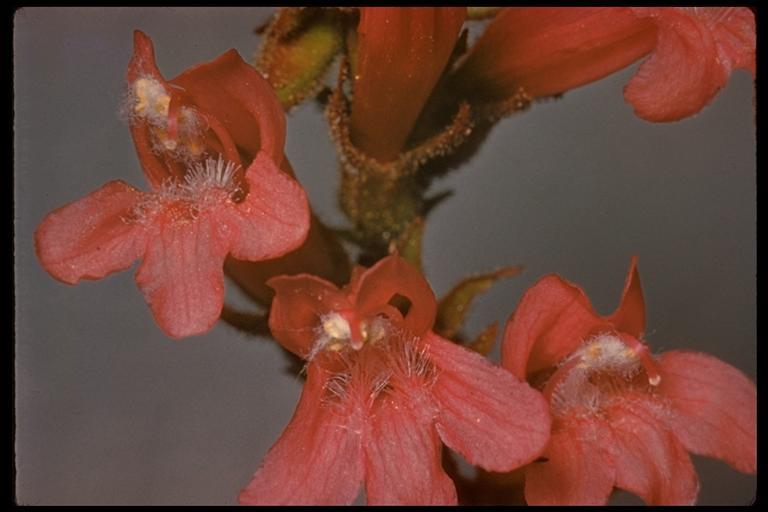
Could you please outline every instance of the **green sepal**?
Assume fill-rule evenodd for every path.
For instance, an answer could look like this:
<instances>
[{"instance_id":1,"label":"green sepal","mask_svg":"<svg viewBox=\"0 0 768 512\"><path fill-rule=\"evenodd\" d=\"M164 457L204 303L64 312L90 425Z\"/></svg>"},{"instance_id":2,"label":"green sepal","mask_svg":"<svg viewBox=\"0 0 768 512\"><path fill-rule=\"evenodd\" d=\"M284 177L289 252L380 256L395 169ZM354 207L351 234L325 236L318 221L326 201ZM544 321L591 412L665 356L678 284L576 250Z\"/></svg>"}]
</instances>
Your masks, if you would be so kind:
<instances>
[{"instance_id":1,"label":"green sepal","mask_svg":"<svg viewBox=\"0 0 768 512\"><path fill-rule=\"evenodd\" d=\"M496 340L498 329L498 323L494 322L487 327L476 336L475 339L470 342L466 345L470 349L483 355L487 355L492 350Z\"/></svg>"},{"instance_id":2,"label":"green sepal","mask_svg":"<svg viewBox=\"0 0 768 512\"><path fill-rule=\"evenodd\" d=\"M435 326L435 332L444 337L451 338L458 334L465 320L472 302L477 296L485 292L495 283L501 279L513 276L520 272L521 266L508 266L493 272L472 276L461 281L438 302L438 311Z\"/></svg>"},{"instance_id":3,"label":"green sepal","mask_svg":"<svg viewBox=\"0 0 768 512\"><path fill-rule=\"evenodd\" d=\"M341 14L332 9L310 8L281 8L267 27L264 43L256 58L256 66L272 84L280 101L287 110L309 97L315 95L322 87L322 80L325 74L342 48L344 32Z\"/></svg>"},{"instance_id":4,"label":"green sepal","mask_svg":"<svg viewBox=\"0 0 768 512\"><path fill-rule=\"evenodd\" d=\"M396 252L407 261L420 270L422 270L422 243L425 225L423 218L417 216L411 223L400 235L399 237L390 244L389 253Z\"/></svg>"}]
</instances>

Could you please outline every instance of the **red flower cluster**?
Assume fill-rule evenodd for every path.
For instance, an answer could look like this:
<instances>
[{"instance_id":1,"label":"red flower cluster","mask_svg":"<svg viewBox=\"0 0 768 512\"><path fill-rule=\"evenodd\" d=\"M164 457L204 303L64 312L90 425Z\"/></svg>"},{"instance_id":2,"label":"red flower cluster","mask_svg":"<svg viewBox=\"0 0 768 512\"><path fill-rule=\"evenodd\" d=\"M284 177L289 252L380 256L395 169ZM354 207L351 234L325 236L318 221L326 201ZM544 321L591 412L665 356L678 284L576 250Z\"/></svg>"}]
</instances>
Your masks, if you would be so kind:
<instances>
[{"instance_id":1,"label":"red flower cluster","mask_svg":"<svg viewBox=\"0 0 768 512\"><path fill-rule=\"evenodd\" d=\"M171 337L185 337L209 330L222 312L224 287L222 266L227 253L244 260L255 261L277 257L298 247L305 240L309 227L309 210L304 190L283 171L284 114L269 84L232 49L212 62L196 66L170 81L165 81L156 67L150 38L137 30L134 55L128 67L130 125L139 158L153 190L144 193L120 181L112 181L82 199L48 214L35 234L37 254L44 268L59 280L73 285L82 279L98 279L131 266L136 259L143 260L135 278L161 328Z\"/></svg>"},{"instance_id":2,"label":"red flower cluster","mask_svg":"<svg viewBox=\"0 0 768 512\"><path fill-rule=\"evenodd\" d=\"M280 344L307 360L307 381L294 417L239 498L243 504L347 504L353 500L363 479L369 504L456 504L455 488L440 466L441 441L487 471L508 471L527 463L525 495L529 504L605 504L614 486L636 493L649 504L693 504L699 485L687 451L723 459L741 472L756 472L756 391L753 383L738 370L706 354L674 350L655 358L641 340L645 322L644 304L634 258L618 310L608 317L597 316L581 290L556 276L545 277L528 291L506 327L502 356L505 372L478 355L430 332L435 315L435 298L420 274L397 256L387 257L369 269L357 268L349 285L341 289L312 276L276 277L269 282L277 291L269 323ZM553 421L549 435L549 419L541 399L547 400ZM411 305L403 315L393 297ZM541 394L511 376L529 381Z\"/></svg>"},{"instance_id":3,"label":"red flower cluster","mask_svg":"<svg viewBox=\"0 0 768 512\"><path fill-rule=\"evenodd\" d=\"M431 332L436 312L436 300L427 283L417 271L397 255L385 258L369 269L357 267L349 284L340 290L330 283L308 275L272 278L269 283L276 291L269 322L273 334L283 346L307 360L307 380L295 415L240 497L241 504L348 504L357 496L360 483L364 479L368 504L456 504L456 489L441 467L441 441L464 456L469 462L493 471L508 471L534 460L547 442L550 418L541 395L486 359ZM405 315L394 304L398 298L410 305Z\"/></svg>"},{"instance_id":4,"label":"red flower cluster","mask_svg":"<svg viewBox=\"0 0 768 512\"><path fill-rule=\"evenodd\" d=\"M605 504L614 486L637 494L648 504L694 504L699 484L687 451L722 459L738 470L753 474L756 469L756 388L742 372L711 356L695 352L675 350L654 357L641 339L645 326L645 308L636 262L633 258L618 310L606 318L596 314L581 289L553 275L542 279L526 293L506 328L502 350L502 366L541 389L549 403L553 418L552 433L545 455L546 462L537 462L527 467L525 494L529 504Z\"/></svg>"},{"instance_id":5,"label":"red flower cluster","mask_svg":"<svg viewBox=\"0 0 768 512\"><path fill-rule=\"evenodd\" d=\"M605 318L596 314L582 290L554 275L543 278L527 292L506 327L500 368L478 354L433 333L438 302L424 277L399 255L389 255L369 268L357 267L343 289L312 275L278 276L267 282L275 291L268 323L277 342L306 361L307 381L292 420L239 497L243 504L347 504L354 500L363 481L370 504L457 504L456 489L440 463L444 444L487 471L504 472L525 466L527 501L531 504L604 504L615 486L633 492L650 504L687 504L695 502L699 486L688 452L718 457L744 473L756 471L756 391L753 383L738 370L708 355L674 350L655 357L644 342L645 307L634 258L617 311ZM166 81L158 71L150 38L137 30L128 71L130 130L151 191L144 192L114 180L82 199L49 213L35 233L36 249L44 269L69 285L122 270L141 260L135 279L161 328L171 337L189 336L207 331L221 315L224 291L223 262L228 255L251 262L275 258L294 250L306 240L311 218L306 195L291 175L284 153L285 123L282 107L268 83L233 50ZM735 68L754 70L754 17L749 9L509 8L499 13L451 77L468 77L497 100L519 87L534 98L555 94L600 78L650 54L624 92L642 118L669 122L695 113L712 99ZM360 16L351 121L353 141L378 161L391 161L398 156L450 58L466 15L465 8L367 9Z\"/></svg>"}]
</instances>

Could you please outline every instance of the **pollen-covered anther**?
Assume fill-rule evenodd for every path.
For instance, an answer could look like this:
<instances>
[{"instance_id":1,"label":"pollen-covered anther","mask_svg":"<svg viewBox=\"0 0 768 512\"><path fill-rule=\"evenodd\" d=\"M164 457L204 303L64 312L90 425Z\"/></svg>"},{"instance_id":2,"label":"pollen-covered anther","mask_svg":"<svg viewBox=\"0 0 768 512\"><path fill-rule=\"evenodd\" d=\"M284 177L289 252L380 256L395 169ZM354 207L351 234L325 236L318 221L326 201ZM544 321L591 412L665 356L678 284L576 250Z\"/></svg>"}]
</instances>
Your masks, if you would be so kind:
<instances>
[{"instance_id":1,"label":"pollen-covered anther","mask_svg":"<svg viewBox=\"0 0 768 512\"><path fill-rule=\"evenodd\" d=\"M165 129L155 127L151 127L151 132L156 141L160 145L165 149L169 151L173 151L178 148L178 144L177 140L171 138L165 130Z\"/></svg>"},{"instance_id":2,"label":"pollen-covered anther","mask_svg":"<svg viewBox=\"0 0 768 512\"><path fill-rule=\"evenodd\" d=\"M562 413L574 407L579 407L594 411L599 409L604 400L608 400L617 390L633 385L634 378L644 369L649 385L656 386L661 380L654 361L644 344L626 334L602 333L587 340L582 347L571 354L550 377L544 386L542 392L552 405L555 413Z\"/></svg>"},{"instance_id":3,"label":"pollen-covered anther","mask_svg":"<svg viewBox=\"0 0 768 512\"><path fill-rule=\"evenodd\" d=\"M171 94L161 82L151 77L141 77L133 82L130 95L131 115L147 123L151 134L155 151L160 152L168 151L181 160L190 160L201 156L205 150L205 146L202 141L201 120L192 108L181 106L171 109Z\"/></svg>"},{"instance_id":4,"label":"pollen-covered anther","mask_svg":"<svg viewBox=\"0 0 768 512\"><path fill-rule=\"evenodd\" d=\"M385 339L388 332L388 323L386 319L377 316L369 321L362 321L360 324L360 331L363 339L368 343L375 344Z\"/></svg>"},{"instance_id":5,"label":"pollen-covered anther","mask_svg":"<svg viewBox=\"0 0 768 512\"><path fill-rule=\"evenodd\" d=\"M582 348L573 353L569 359L571 361L578 361L577 367L592 372L607 372L620 375L626 378L630 378L642 368L646 373L650 386L657 386L661 380L656 364L646 345L631 336L623 334L602 333L588 340Z\"/></svg>"},{"instance_id":6,"label":"pollen-covered anther","mask_svg":"<svg viewBox=\"0 0 768 512\"><path fill-rule=\"evenodd\" d=\"M169 111L170 97L161 83L155 79L143 77L136 80L133 84L133 95L135 99L133 109L134 113L142 117L147 117L153 119L163 119L167 117Z\"/></svg>"},{"instance_id":7,"label":"pollen-covered anther","mask_svg":"<svg viewBox=\"0 0 768 512\"><path fill-rule=\"evenodd\" d=\"M316 355L322 351L339 352L349 345L352 334L352 330L348 320L343 316L337 312L331 312L320 317L320 322L316 330L316 338L311 350L305 357L306 361L311 361Z\"/></svg>"},{"instance_id":8,"label":"pollen-covered anther","mask_svg":"<svg viewBox=\"0 0 768 512\"><path fill-rule=\"evenodd\" d=\"M343 316L335 312L331 312L321 320L322 335L320 339L325 339L324 348L333 351L338 351L342 349L351 337L351 329L348 321Z\"/></svg>"},{"instance_id":9,"label":"pollen-covered anther","mask_svg":"<svg viewBox=\"0 0 768 512\"><path fill-rule=\"evenodd\" d=\"M325 317L322 321L322 326L323 330L329 337L337 339L345 339L350 337L351 331L348 321L339 314L335 312L332 312Z\"/></svg>"},{"instance_id":10,"label":"pollen-covered anther","mask_svg":"<svg viewBox=\"0 0 768 512\"><path fill-rule=\"evenodd\" d=\"M581 359L582 363L592 370L627 371L631 371L639 365L640 361L633 347L628 346L624 341L615 335L606 333L598 335L596 337L589 339L583 347L574 353L572 357L577 357Z\"/></svg>"},{"instance_id":11,"label":"pollen-covered anther","mask_svg":"<svg viewBox=\"0 0 768 512\"><path fill-rule=\"evenodd\" d=\"M343 312L331 312L322 316L317 331L315 344L306 359L310 360L321 351L338 352L348 347L356 351L360 350L367 344L376 344L387 338L388 330L388 323L386 319L379 317L374 317L368 320L358 321Z\"/></svg>"}]
</instances>

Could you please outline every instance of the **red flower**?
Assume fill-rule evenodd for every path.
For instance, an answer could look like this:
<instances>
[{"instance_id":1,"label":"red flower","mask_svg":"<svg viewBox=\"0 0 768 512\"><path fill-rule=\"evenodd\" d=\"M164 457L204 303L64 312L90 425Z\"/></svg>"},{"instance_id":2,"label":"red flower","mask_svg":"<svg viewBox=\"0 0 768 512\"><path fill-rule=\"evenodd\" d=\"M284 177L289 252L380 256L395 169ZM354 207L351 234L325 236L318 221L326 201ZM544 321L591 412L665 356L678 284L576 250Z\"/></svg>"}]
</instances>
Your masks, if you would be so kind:
<instances>
[{"instance_id":1,"label":"red flower","mask_svg":"<svg viewBox=\"0 0 768 512\"><path fill-rule=\"evenodd\" d=\"M582 290L554 275L543 278L527 292L507 325L502 348L502 366L542 389L553 416L552 436L544 456L548 461L532 463L526 470L526 500L531 504L605 504L614 485L638 495L648 504L692 504L698 493L698 480L687 451L722 459L738 470L754 474L756 467L756 390L754 384L738 370L707 354L676 350L654 357L641 339L645 324L644 302L635 260L633 257L619 307L610 317L597 316Z\"/></svg>"},{"instance_id":2,"label":"red flower","mask_svg":"<svg viewBox=\"0 0 768 512\"><path fill-rule=\"evenodd\" d=\"M747 69L754 75L755 67L756 32L754 15L749 8L676 8L632 9L639 18L650 18L655 21L658 31L655 50L649 59L643 63L624 91L625 98L634 108L637 116L650 121L675 121L696 113L709 103L726 84L732 71L736 69Z\"/></svg>"},{"instance_id":3,"label":"red flower","mask_svg":"<svg viewBox=\"0 0 768 512\"><path fill-rule=\"evenodd\" d=\"M506 471L532 461L541 451L549 435L549 416L540 394L475 353L442 338L430 331L436 315L436 300L424 278L399 256L388 256L369 269L356 268L351 283L341 290L329 283L309 275L273 278L269 283L277 290L270 316L271 331L284 347L308 360L308 378L293 418L239 498L242 504L348 504L357 497L360 481L364 480L369 504L456 504L456 489L441 467L441 441L467 458L469 462L493 471ZM391 303L405 298L411 305L404 315Z\"/></svg>"},{"instance_id":4,"label":"red flower","mask_svg":"<svg viewBox=\"0 0 768 512\"><path fill-rule=\"evenodd\" d=\"M393 161L402 149L428 98L444 69L455 45L466 14L466 8L391 8L369 7L362 9L358 29L359 41L356 53L350 132L354 145L381 162Z\"/></svg>"},{"instance_id":5,"label":"red flower","mask_svg":"<svg viewBox=\"0 0 768 512\"><path fill-rule=\"evenodd\" d=\"M625 99L634 106L637 116L650 121L675 121L694 114L710 102L727 81L732 70L742 68L750 70L754 75L756 40L754 14L746 8L507 8L497 15L471 51L459 74L470 84L475 84L484 94L502 99L520 88L531 97L551 96L599 79L623 68L650 52L652 57L645 61L625 89Z\"/></svg>"},{"instance_id":6,"label":"red flower","mask_svg":"<svg viewBox=\"0 0 768 512\"><path fill-rule=\"evenodd\" d=\"M153 190L144 193L120 181L111 181L86 197L47 214L35 235L37 254L44 268L56 278L72 285L83 279L98 279L131 266L136 259L143 259L135 278L161 328L171 337L183 337L207 331L220 315L223 302L223 263L227 254L252 261L277 257L298 247L305 239L309 225L309 211L305 194L298 184L281 171L284 124L282 109L266 81L232 49L211 63L200 64L167 83L156 69L151 41L142 32L135 31L135 51L129 67L131 129L140 160Z\"/></svg>"}]
</instances>

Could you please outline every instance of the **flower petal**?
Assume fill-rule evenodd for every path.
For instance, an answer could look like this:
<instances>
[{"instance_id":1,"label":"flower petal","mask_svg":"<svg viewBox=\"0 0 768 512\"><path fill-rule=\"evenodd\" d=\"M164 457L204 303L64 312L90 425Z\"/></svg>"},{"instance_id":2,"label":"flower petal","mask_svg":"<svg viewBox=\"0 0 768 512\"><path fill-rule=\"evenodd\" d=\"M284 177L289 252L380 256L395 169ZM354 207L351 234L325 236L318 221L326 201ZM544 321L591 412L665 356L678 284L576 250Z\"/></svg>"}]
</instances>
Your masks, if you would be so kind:
<instances>
[{"instance_id":1,"label":"flower petal","mask_svg":"<svg viewBox=\"0 0 768 512\"><path fill-rule=\"evenodd\" d=\"M274 290L267 286L266 282L269 278L281 275L294 275L298 273L309 273L336 284L348 281L350 264L341 243L328 227L321 223L316 216L311 215L309 231L306 239L300 247L278 258L257 262L251 262L230 258L225 261L225 274L233 280L250 297L258 303L268 307L274 296Z\"/></svg>"},{"instance_id":2,"label":"flower petal","mask_svg":"<svg viewBox=\"0 0 768 512\"><path fill-rule=\"evenodd\" d=\"M655 29L652 22L636 17L629 8L552 8L505 8L498 13L478 40L457 73L466 84L480 94L496 100L512 96L520 86L531 97L550 96L595 81L627 66L652 50L655 40Z\"/></svg>"},{"instance_id":3,"label":"flower petal","mask_svg":"<svg viewBox=\"0 0 768 512\"><path fill-rule=\"evenodd\" d=\"M656 49L649 59L643 63L625 88L625 99L634 107L636 115L648 121L661 122L675 121L696 113L709 103L728 80L731 69L728 63L721 63L716 40L710 30L694 16L673 8L636 9L638 16L647 16L655 18L658 26Z\"/></svg>"},{"instance_id":4,"label":"flower petal","mask_svg":"<svg viewBox=\"0 0 768 512\"><path fill-rule=\"evenodd\" d=\"M544 449L549 438L550 424L549 406L540 393L531 388L527 383L518 381L511 373L493 364L478 354L429 332L425 339L429 349L429 356L439 369L433 392L439 411L436 421L436 427L445 444L461 454L471 463L492 471L508 471L534 460Z\"/></svg>"},{"instance_id":5,"label":"flower petal","mask_svg":"<svg viewBox=\"0 0 768 512\"><path fill-rule=\"evenodd\" d=\"M303 274L295 276L280 276L269 279L267 283L276 293L270 309L269 326L273 335L285 348L302 357L306 357L310 352L316 340L320 317L332 311L346 310L351 308L346 296L331 283L311 275Z\"/></svg>"},{"instance_id":6,"label":"flower petal","mask_svg":"<svg viewBox=\"0 0 768 512\"><path fill-rule=\"evenodd\" d=\"M756 472L756 387L741 371L709 355L685 351L671 351L660 355L659 362L662 378L658 391L672 400L670 424L677 437L688 450L695 453L722 459L741 472L752 473Z\"/></svg>"},{"instance_id":7,"label":"flower petal","mask_svg":"<svg viewBox=\"0 0 768 512\"><path fill-rule=\"evenodd\" d=\"M312 213L310 208L310 219L308 232L304 241L298 248L280 257L264 261L252 262L229 258L225 263L225 274L234 280L236 284L256 302L269 306L274 296L274 290L265 284L269 278L281 275L294 275L300 273L311 274L339 285L348 281L350 270L349 258L338 237ZM283 158L279 167L282 172L295 179L295 174L287 158ZM297 208L298 202L293 200L292 206ZM244 179L248 178L244 172Z\"/></svg>"},{"instance_id":8,"label":"flower petal","mask_svg":"<svg viewBox=\"0 0 768 512\"><path fill-rule=\"evenodd\" d=\"M404 318L402 327L414 336L420 336L428 331L434 323L437 309L436 299L429 285L420 272L398 255L391 255L384 258L362 274L358 280L351 283L355 287L350 289L350 295L356 296L356 311L360 319L379 313L395 295L401 295L409 300L411 304L409 309Z\"/></svg>"},{"instance_id":9,"label":"flower petal","mask_svg":"<svg viewBox=\"0 0 768 512\"><path fill-rule=\"evenodd\" d=\"M695 502L698 492L698 479L687 452L677 439L674 432L667 428L662 418L664 413L659 414L648 404L643 403L640 399L626 398L621 402L607 411L608 419L613 431L615 442L608 447L614 464L616 475L616 486L638 495L649 505L690 505Z\"/></svg>"},{"instance_id":10,"label":"flower petal","mask_svg":"<svg viewBox=\"0 0 768 512\"><path fill-rule=\"evenodd\" d=\"M238 234L232 246L232 254L235 258L253 261L276 258L299 247L307 237L310 225L310 211L305 192L298 183L280 170L265 151L260 153L244 173L250 189L244 201L230 211L236 214L229 216L232 223L237 226Z\"/></svg>"},{"instance_id":11,"label":"flower petal","mask_svg":"<svg viewBox=\"0 0 768 512\"><path fill-rule=\"evenodd\" d=\"M721 55L720 59L722 63L728 63L732 69L745 69L751 72L754 77L756 64L755 60L756 44L755 15L749 7L738 7L736 8L698 8L699 18L710 26L718 45L718 50Z\"/></svg>"},{"instance_id":12,"label":"flower petal","mask_svg":"<svg viewBox=\"0 0 768 512\"><path fill-rule=\"evenodd\" d=\"M156 64L153 44L150 38L145 34L138 30L134 30L134 48L132 56L129 62L126 78L129 83L133 82L141 77L149 76L161 82L165 82Z\"/></svg>"},{"instance_id":13,"label":"flower petal","mask_svg":"<svg viewBox=\"0 0 768 512\"><path fill-rule=\"evenodd\" d=\"M141 200L142 193L121 181L112 181L78 201L59 208L48 214L35 232L35 242L37 254L42 265L53 277L72 285L83 279L99 279L111 273L126 269L143 254L146 244L144 227L130 221L132 208Z\"/></svg>"},{"instance_id":14,"label":"flower petal","mask_svg":"<svg viewBox=\"0 0 768 512\"><path fill-rule=\"evenodd\" d=\"M170 337L178 338L199 334L209 330L220 316L224 297L223 261L230 248L223 225L212 215L203 213L196 219L177 219L177 213L170 208L159 212L153 219L152 232L144 260L136 275L136 281L144 294L158 324Z\"/></svg>"},{"instance_id":15,"label":"flower petal","mask_svg":"<svg viewBox=\"0 0 768 512\"><path fill-rule=\"evenodd\" d=\"M456 491L453 483L443 470L441 462L441 450L442 446L429 414L399 396L382 401L370 421L370 434L365 444L366 489L368 505L455 505L457 501Z\"/></svg>"},{"instance_id":16,"label":"flower petal","mask_svg":"<svg viewBox=\"0 0 768 512\"><path fill-rule=\"evenodd\" d=\"M614 479L614 469L609 458L602 456L603 447L613 442L611 430L600 420L593 421L569 417L567 426L552 433L547 449L543 455L547 462L534 462L526 468L525 492L526 502L530 505L602 505L606 504L613 489Z\"/></svg>"},{"instance_id":17,"label":"flower petal","mask_svg":"<svg viewBox=\"0 0 768 512\"><path fill-rule=\"evenodd\" d=\"M244 62L236 50L231 49L213 61L193 66L169 82L183 88L195 106L221 122L236 146L252 159L259 151L263 151L275 161L281 161L285 140L285 116L280 102L269 84L256 69Z\"/></svg>"},{"instance_id":18,"label":"flower petal","mask_svg":"<svg viewBox=\"0 0 768 512\"><path fill-rule=\"evenodd\" d=\"M269 451L250 482L237 498L242 505L339 505L350 504L357 496L363 473L360 432L345 427L345 418L339 416L336 409L323 402L324 386L328 375L317 365L310 365L306 382L298 405L292 419L276 443Z\"/></svg>"},{"instance_id":19,"label":"flower petal","mask_svg":"<svg viewBox=\"0 0 768 512\"><path fill-rule=\"evenodd\" d=\"M466 14L466 8L444 8L362 7L358 29L359 41L355 66L351 120L351 133L353 144L379 161L392 161L402 149L424 105L447 64Z\"/></svg>"},{"instance_id":20,"label":"flower petal","mask_svg":"<svg viewBox=\"0 0 768 512\"><path fill-rule=\"evenodd\" d=\"M541 279L526 292L517 308L507 323L502 344L502 366L523 380L536 371L553 366L579 346L588 335L603 326L611 327L606 321L597 316L584 292L578 287L555 275L550 275Z\"/></svg>"},{"instance_id":21,"label":"flower petal","mask_svg":"<svg viewBox=\"0 0 768 512\"><path fill-rule=\"evenodd\" d=\"M645 305L639 275L637 268L637 256L632 257L618 309L607 319L618 331L629 334L640 339L645 329Z\"/></svg>"}]
</instances>

